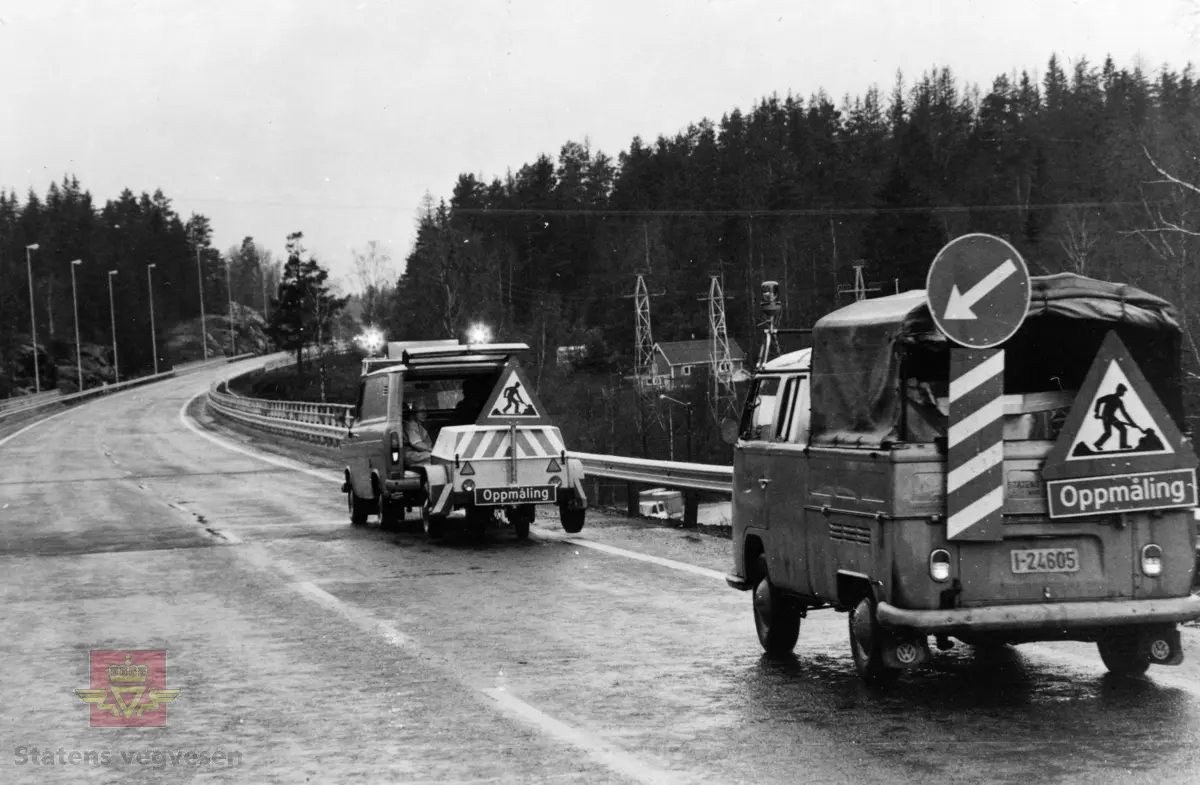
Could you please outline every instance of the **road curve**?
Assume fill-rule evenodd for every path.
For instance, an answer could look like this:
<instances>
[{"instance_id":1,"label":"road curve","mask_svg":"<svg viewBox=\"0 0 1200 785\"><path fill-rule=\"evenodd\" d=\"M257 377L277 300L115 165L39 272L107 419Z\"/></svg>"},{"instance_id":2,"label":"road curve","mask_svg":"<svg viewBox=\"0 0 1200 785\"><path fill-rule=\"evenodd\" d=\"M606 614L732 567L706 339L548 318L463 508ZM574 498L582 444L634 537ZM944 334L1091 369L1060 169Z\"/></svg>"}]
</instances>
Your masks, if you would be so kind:
<instances>
[{"instance_id":1,"label":"road curve","mask_svg":"<svg viewBox=\"0 0 1200 785\"><path fill-rule=\"evenodd\" d=\"M331 472L259 452L235 435L207 430L196 399L225 367L111 396L0 439L0 572L3 595L0 782L87 781L204 782L929 782L1194 782L1200 779L1200 648L1196 630L1184 631L1189 663L1131 682L1106 677L1092 646L1030 646L988 654L958 648L884 692L865 688L851 674L843 616L823 611L807 619L795 659L775 663L760 656L745 596L723 587L728 542L594 515L580 537L566 537L553 519L539 520L528 543L497 529L481 543L455 537L434 546L417 533L350 528ZM88 728L89 708L74 691L89 686L88 651L109 649L167 650L167 686L179 690L165 728ZM108 762L89 763L88 752L110 752Z\"/></svg>"}]
</instances>

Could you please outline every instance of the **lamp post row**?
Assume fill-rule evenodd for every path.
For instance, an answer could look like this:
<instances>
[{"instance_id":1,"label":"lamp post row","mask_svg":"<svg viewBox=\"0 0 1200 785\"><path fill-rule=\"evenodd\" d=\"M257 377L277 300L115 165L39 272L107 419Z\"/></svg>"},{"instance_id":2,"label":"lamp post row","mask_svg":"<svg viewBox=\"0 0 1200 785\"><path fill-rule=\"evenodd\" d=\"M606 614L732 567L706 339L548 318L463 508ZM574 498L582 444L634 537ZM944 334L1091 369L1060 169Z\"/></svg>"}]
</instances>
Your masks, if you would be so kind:
<instances>
[{"instance_id":1,"label":"lamp post row","mask_svg":"<svg viewBox=\"0 0 1200 785\"><path fill-rule=\"evenodd\" d=\"M40 365L37 347L36 316L32 267L32 252L40 249L38 242L26 245L27 272L30 302L31 341L35 380L35 392L41 393L40 378ZM71 261L71 276L78 385L80 390L84 390L79 327L77 289L75 267L83 263L82 258ZM159 374L159 366L155 322L152 272L157 263L148 263L147 276L154 369L155 374ZM112 277L119 271L110 269L108 276L111 327L113 346L114 380L120 382L115 323L115 306L113 294ZM207 337L203 299L203 271L199 246L197 243L197 265L199 280L199 290L203 356L208 359ZM230 309L232 322L232 298L230 292ZM227 267L227 286L229 272Z\"/></svg>"}]
</instances>

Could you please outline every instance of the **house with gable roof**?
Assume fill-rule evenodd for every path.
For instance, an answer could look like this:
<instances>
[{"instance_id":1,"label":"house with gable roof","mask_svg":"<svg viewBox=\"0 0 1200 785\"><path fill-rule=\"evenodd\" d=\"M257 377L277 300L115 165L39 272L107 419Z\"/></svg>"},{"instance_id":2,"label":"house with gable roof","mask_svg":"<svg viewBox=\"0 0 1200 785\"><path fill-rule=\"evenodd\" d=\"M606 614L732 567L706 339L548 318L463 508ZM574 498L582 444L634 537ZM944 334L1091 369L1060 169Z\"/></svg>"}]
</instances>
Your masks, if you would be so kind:
<instances>
[{"instance_id":1,"label":"house with gable roof","mask_svg":"<svg viewBox=\"0 0 1200 785\"><path fill-rule=\"evenodd\" d=\"M698 373L700 368L713 365L712 346L711 340L689 340L670 342L656 342L653 348L649 382L655 387L671 389L678 385L687 385L694 374ZM745 353L735 339L729 338L731 373L734 381L744 380L747 374L745 367Z\"/></svg>"}]
</instances>

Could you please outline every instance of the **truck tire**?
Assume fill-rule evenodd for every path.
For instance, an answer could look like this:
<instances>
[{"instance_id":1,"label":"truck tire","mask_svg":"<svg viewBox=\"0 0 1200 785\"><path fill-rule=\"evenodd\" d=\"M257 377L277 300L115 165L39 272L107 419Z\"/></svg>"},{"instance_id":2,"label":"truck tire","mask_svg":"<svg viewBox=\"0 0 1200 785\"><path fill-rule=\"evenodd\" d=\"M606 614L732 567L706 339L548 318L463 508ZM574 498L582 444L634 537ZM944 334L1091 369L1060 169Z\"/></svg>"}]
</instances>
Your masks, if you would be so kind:
<instances>
[{"instance_id":1,"label":"truck tire","mask_svg":"<svg viewBox=\"0 0 1200 785\"><path fill-rule=\"evenodd\" d=\"M1138 676L1144 674L1148 669L1150 664L1149 660L1139 655L1136 635L1122 635L1103 638L1096 642L1102 661L1110 672L1118 676Z\"/></svg>"},{"instance_id":2,"label":"truck tire","mask_svg":"<svg viewBox=\"0 0 1200 785\"><path fill-rule=\"evenodd\" d=\"M439 540L443 538L445 534L446 522L446 516L442 515L431 515L428 510L428 506L422 506L422 524L426 537L430 540Z\"/></svg>"},{"instance_id":3,"label":"truck tire","mask_svg":"<svg viewBox=\"0 0 1200 785\"><path fill-rule=\"evenodd\" d=\"M883 661L884 633L878 622L875 603L870 597L863 597L848 615L848 623L850 646L856 671L861 680L869 684L880 685L893 681L901 671L886 666Z\"/></svg>"},{"instance_id":4,"label":"truck tire","mask_svg":"<svg viewBox=\"0 0 1200 785\"><path fill-rule=\"evenodd\" d=\"M586 514L586 508L578 509L572 509L566 504L559 504L560 516L560 520L562 527L567 533L574 534L579 533L584 526Z\"/></svg>"},{"instance_id":5,"label":"truck tire","mask_svg":"<svg viewBox=\"0 0 1200 785\"><path fill-rule=\"evenodd\" d=\"M801 621L801 608L776 588L769 579L766 557L760 554L755 564L754 585L751 594L756 629L761 646L770 657L786 656L792 652L798 639Z\"/></svg>"},{"instance_id":6,"label":"truck tire","mask_svg":"<svg viewBox=\"0 0 1200 785\"><path fill-rule=\"evenodd\" d=\"M366 525L369 513L366 499L359 499L351 486L347 492L348 511L351 525L358 526Z\"/></svg>"}]
</instances>

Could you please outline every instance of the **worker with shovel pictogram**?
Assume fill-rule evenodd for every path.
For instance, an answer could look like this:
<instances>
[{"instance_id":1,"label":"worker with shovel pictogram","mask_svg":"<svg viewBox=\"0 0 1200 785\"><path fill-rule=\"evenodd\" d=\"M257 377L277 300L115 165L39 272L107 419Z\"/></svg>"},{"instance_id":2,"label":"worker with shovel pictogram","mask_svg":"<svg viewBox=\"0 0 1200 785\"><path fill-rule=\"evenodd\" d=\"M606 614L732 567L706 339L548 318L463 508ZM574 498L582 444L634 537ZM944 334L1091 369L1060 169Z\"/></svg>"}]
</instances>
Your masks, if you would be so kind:
<instances>
[{"instance_id":1,"label":"worker with shovel pictogram","mask_svg":"<svg viewBox=\"0 0 1200 785\"><path fill-rule=\"evenodd\" d=\"M1127 434L1127 428L1131 427L1139 431L1146 431L1142 427L1133 422L1132 418L1127 411L1122 399L1127 389L1124 384L1118 384L1114 393L1097 398L1094 409L1094 417L1101 420L1104 427L1103 433L1094 444L1095 450L1101 450L1104 444L1110 438L1115 428L1119 437L1119 448L1123 450L1129 449Z\"/></svg>"}]
</instances>

